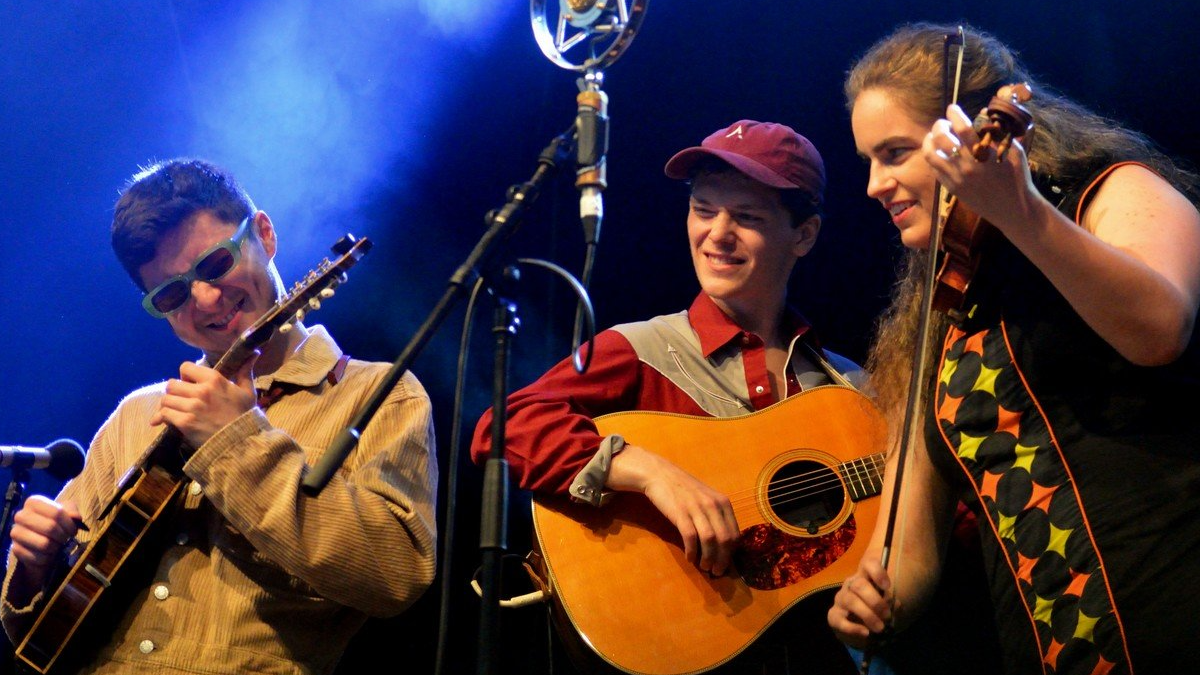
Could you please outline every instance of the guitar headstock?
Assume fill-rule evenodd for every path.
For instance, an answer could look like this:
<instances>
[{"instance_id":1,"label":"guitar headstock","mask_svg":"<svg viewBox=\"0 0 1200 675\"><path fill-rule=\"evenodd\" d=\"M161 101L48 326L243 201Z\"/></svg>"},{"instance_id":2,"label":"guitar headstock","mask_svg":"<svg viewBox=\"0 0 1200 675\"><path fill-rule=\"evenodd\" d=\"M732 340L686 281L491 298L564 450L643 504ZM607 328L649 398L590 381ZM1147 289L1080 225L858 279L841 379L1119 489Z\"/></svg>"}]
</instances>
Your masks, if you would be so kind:
<instances>
[{"instance_id":1,"label":"guitar headstock","mask_svg":"<svg viewBox=\"0 0 1200 675\"><path fill-rule=\"evenodd\" d=\"M276 332L285 333L291 330L294 323L302 320L307 314L320 308L322 301L333 296L337 287L347 280L346 272L368 252L373 244L369 239L346 234L332 246L332 251L339 256L332 260L325 258L281 297L276 304L243 333L214 367L225 376L231 376L256 349L266 343Z\"/></svg>"}]
</instances>

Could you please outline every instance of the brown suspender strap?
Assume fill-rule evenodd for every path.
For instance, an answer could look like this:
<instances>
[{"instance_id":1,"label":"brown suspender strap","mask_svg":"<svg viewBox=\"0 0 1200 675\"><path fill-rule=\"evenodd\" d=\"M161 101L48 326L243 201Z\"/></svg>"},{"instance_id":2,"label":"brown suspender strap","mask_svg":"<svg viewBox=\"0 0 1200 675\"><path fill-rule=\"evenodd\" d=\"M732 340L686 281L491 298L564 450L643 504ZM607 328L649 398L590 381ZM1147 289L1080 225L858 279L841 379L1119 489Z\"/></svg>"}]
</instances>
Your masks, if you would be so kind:
<instances>
[{"instance_id":1,"label":"brown suspender strap","mask_svg":"<svg viewBox=\"0 0 1200 675\"><path fill-rule=\"evenodd\" d=\"M264 410L283 396L304 387L293 383L280 383L276 382L268 389L258 391L257 405ZM325 379L332 385L336 385L343 377L348 363L351 357L343 353L334 366L327 374Z\"/></svg>"},{"instance_id":2,"label":"brown suspender strap","mask_svg":"<svg viewBox=\"0 0 1200 675\"><path fill-rule=\"evenodd\" d=\"M334 367L330 371L327 375L326 378L331 385L335 385L343 378L346 367L351 357L344 353L338 360Z\"/></svg>"}]
</instances>

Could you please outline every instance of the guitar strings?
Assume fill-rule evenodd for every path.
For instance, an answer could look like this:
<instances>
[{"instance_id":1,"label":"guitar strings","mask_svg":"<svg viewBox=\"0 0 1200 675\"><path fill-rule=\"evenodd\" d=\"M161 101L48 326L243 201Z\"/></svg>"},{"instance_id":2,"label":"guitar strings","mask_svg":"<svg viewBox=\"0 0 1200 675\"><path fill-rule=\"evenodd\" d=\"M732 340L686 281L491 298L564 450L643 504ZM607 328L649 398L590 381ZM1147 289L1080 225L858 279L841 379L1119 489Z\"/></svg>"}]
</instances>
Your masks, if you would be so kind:
<instances>
[{"instance_id":1,"label":"guitar strings","mask_svg":"<svg viewBox=\"0 0 1200 675\"><path fill-rule=\"evenodd\" d=\"M879 469L884 463L884 455L878 454L833 467L824 467L778 481L772 481L767 484L766 493L768 500L775 504L785 504L809 496L842 488L843 482L850 484L871 485L872 489L879 489L875 486L882 481L882 475ZM731 505L738 504L757 503L759 488L747 488L729 494ZM837 469L841 469L840 477Z\"/></svg>"},{"instance_id":2,"label":"guitar strings","mask_svg":"<svg viewBox=\"0 0 1200 675\"><path fill-rule=\"evenodd\" d=\"M777 508L799 500L825 492L843 491L843 482L838 476L834 468L826 467L783 480L769 482L766 489L768 502L772 507ZM844 468L853 464L853 478L848 471L842 474L847 483L864 485L869 482L874 490L881 489L883 476L881 467L885 462L884 455L881 454L839 466ZM730 500L734 515L741 527L760 524L768 521L759 517L760 511L757 507L758 498L756 494L734 498ZM748 505L755 518L744 513L738 514ZM748 488L734 493L758 492L757 488ZM860 463L865 460L869 460L870 464ZM871 469L875 471L872 476Z\"/></svg>"},{"instance_id":3,"label":"guitar strings","mask_svg":"<svg viewBox=\"0 0 1200 675\"><path fill-rule=\"evenodd\" d=\"M884 454L877 454L832 467L823 466L817 469L781 480L768 482L767 492L786 488L818 478L829 477L837 478L837 468L845 469L842 474L847 481L871 477L871 470L877 470L885 463ZM748 494L751 498L756 498L759 488L751 487L728 493L731 501L743 501Z\"/></svg>"}]
</instances>

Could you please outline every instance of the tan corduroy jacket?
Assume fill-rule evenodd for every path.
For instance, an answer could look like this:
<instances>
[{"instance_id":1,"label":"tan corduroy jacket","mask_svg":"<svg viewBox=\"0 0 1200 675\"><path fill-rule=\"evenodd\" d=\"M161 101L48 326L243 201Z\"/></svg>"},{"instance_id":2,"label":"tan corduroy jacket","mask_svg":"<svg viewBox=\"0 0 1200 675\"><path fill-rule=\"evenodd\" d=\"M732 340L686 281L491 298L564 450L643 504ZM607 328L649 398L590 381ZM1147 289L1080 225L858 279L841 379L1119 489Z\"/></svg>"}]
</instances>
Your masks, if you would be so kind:
<instances>
[{"instance_id":1,"label":"tan corduroy jacket","mask_svg":"<svg viewBox=\"0 0 1200 675\"><path fill-rule=\"evenodd\" d=\"M435 503L437 474L430 397L410 372L391 391L340 470L316 498L299 492L305 465L315 463L367 401L391 365L350 360L336 385L327 378L342 353L323 327L315 326L297 351L275 373L255 379L259 390L284 381L302 387L263 409L250 410L218 432L191 457L184 469L189 480L182 514L172 520L172 543L157 565L151 583L142 589L87 672L99 674L200 673L331 673L352 636L368 618L398 615L425 591L435 575ZM92 441L83 473L66 485L59 498L76 500L93 534L103 527L96 520L126 472L151 445L161 430L147 424L165 387L160 383L137 390L123 400ZM7 603L7 577L0 616L14 644L18 644L42 596L29 607L16 608Z\"/></svg>"}]
</instances>

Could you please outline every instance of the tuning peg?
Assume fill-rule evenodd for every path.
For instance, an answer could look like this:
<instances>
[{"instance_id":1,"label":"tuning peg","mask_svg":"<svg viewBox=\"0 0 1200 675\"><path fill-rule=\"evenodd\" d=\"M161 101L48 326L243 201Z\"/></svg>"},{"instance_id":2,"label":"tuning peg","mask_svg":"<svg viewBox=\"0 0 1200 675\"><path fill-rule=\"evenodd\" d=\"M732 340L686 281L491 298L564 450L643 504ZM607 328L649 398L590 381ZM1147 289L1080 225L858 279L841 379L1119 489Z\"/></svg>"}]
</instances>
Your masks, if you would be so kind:
<instances>
[{"instance_id":1,"label":"tuning peg","mask_svg":"<svg viewBox=\"0 0 1200 675\"><path fill-rule=\"evenodd\" d=\"M319 297L323 299L327 299L335 295L335 291L332 287L328 287L319 292Z\"/></svg>"},{"instance_id":2,"label":"tuning peg","mask_svg":"<svg viewBox=\"0 0 1200 675\"><path fill-rule=\"evenodd\" d=\"M313 310L317 310L320 309L321 304L319 299L314 297L309 300L308 303L309 307Z\"/></svg>"},{"instance_id":3,"label":"tuning peg","mask_svg":"<svg viewBox=\"0 0 1200 675\"><path fill-rule=\"evenodd\" d=\"M279 327L278 332L281 334L285 334L290 333L293 327L293 324L289 323L285 323Z\"/></svg>"},{"instance_id":4,"label":"tuning peg","mask_svg":"<svg viewBox=\"0 0 1200 675\"><path fill-rule=\"evenodd\" d=\"M331 248L338 256L343 255L350 251L357 240L352 234L348 233L339 238Z\"/></svg>"}]
</instances>

